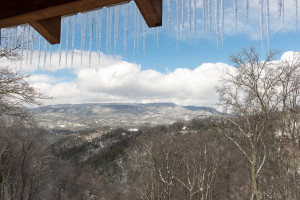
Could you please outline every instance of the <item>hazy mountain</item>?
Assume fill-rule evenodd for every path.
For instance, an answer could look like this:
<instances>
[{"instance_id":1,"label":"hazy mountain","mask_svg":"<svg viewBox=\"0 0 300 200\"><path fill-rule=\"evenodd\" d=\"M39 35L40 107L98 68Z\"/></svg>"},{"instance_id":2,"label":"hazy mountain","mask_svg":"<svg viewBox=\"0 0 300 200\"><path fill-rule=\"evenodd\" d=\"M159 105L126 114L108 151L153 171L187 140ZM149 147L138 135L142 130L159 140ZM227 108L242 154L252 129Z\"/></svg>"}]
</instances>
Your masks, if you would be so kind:
<instances>
[{"instance_id":1,"label":"hazy mountain","mask_svg":"<svg viewBox=\"0 0 300 200\"><path fill-rule=\"evenodd\" d=\"M171 103L161 103L139 104L135 103L129 104L95 103L97 104L68 104L44 106L40 109L34 109L34 111L40 124L41 125L47 128L54 129L65 129L76 130L104 126L108 126L115 127L119 126L126 127L137 127L144 124L158 125L159 124L170 124L176 121L186 120L213 115L219 113L216 109L208 107L185 106L181 106Z\"/></svg>"}]
</instances>

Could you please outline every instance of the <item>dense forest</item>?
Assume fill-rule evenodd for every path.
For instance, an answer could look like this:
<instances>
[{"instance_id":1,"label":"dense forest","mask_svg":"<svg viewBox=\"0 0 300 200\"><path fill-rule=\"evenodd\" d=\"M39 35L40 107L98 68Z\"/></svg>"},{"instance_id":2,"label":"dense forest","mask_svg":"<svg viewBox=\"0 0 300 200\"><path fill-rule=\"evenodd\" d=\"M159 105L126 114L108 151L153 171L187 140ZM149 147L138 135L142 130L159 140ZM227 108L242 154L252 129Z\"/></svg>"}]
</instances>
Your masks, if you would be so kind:
<instances>
[{"instance_id":1,"label":"dense forest","mask_svg":"<svg viewBox=\"0 0 300 200\"><path fill-rule=\"evenodd\" d=\"M219 107L223 108L223 114L165 125L140 127L139 132L131 132L121 128L105 131L97 137L87 140L82 137L92 133L96 130L86 130L75 135L70 135L49 145L43 136L51 133L39 127L34 117L25 106L32 105L40 105L43 99L50 98L33 89L26 81L26 75L1 65L0 75L0 199L18 199L22 200L45 199L119 199L169 199L199 199L203 200L218 199L300 199L300 157L300 145L299 141L300 131L300 57L296 55L289 61L274 61L279 52L271 51L266 58L261 58L254 48L245 49L230 57L237 71L228 71L220 78L221 86L217 89L220 98Z\"/></svg>"}]
</instances>

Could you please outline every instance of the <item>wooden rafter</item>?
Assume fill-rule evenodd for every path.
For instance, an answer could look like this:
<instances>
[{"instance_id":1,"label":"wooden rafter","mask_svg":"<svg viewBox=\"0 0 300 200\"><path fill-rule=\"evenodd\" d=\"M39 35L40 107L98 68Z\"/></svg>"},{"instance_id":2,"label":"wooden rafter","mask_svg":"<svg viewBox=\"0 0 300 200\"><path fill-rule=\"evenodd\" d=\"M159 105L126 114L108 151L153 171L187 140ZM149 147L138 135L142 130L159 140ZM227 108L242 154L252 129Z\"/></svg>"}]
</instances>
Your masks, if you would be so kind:
<instances>
[{"instance_id":1,"label":"wooden rafter","mask_svg":"<svg viewBox=\"0 0 300 200\"><path fill-rule=\"evenodd\" d=\"M40 34L52 44L59 43L60 29L60 21L57 20L62 16L70 15L95 9L99 9L103 7L116 5L118 4L127 3L131 0L13 0L9 1L5 0L0 0L1 5L0 10L0 28L10 27L28 23L34 27ZM162 21L162 0L135 0L136 3L149 27L161 26Z\"/></svg>"}]
</instances>

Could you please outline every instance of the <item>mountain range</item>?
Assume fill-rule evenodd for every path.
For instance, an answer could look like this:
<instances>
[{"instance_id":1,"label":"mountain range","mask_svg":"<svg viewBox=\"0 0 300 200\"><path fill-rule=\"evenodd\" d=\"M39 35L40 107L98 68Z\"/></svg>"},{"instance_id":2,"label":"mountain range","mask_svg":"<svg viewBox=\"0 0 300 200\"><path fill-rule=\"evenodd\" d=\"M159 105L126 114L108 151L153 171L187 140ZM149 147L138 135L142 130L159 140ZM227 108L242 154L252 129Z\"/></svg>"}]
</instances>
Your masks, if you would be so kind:
<instances>
[{"instance_id":1,"label":"mountain range","mask_svg":"<svg viewBox=\"0 0 300 200\"><path fill-rule=\"evenodd\" d=\"M33 110L40 125L49 129L56 129L79 130L89 128L95 128L104 126L117 127L122 127L135 128L146 124L150 125L169 124L178 121L187 121L196 118L200 118L218 114L221 113L212 107L182 106L171 103L148 103L150 104L132 103L121 104L117 103L94 103L92 104L69 104L51 105L33 109Z\"/></svg>"}]
</instances>

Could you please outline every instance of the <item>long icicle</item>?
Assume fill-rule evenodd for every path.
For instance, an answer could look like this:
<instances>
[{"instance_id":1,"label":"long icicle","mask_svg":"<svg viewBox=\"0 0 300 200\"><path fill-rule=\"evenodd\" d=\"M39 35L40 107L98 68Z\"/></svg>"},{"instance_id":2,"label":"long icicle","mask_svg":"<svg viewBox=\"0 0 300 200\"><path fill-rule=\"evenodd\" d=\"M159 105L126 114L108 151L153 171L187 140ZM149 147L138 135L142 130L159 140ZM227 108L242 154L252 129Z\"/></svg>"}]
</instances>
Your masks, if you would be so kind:
<instances>
[{"instance_id":1,"label":"long icicle","mask_svg":"<svg viewBox=\"0 0 300 200\"><path fill-rule=\"evenodd\" d=\"M177 16L176 15L177 19L177 52L179 52L179 42L180 28L180 21L179 23L180 15L180 4L181 4L180 0L177 0L176 2Z\"/></svg>"},{"instance_id":2,"label":"long icicle","mask_svg":"<svg viewBox=\"0 0 300 200\"><path fill-rule=\"evenodd\" d=\"M73 25L72 30L72 48L71 63L71 67L73 67L74 52L75 50L75 37L76 23L77 15L74 15L73 18L73 22L72 27Z\"/></svg>"},{"instance_id":3,"label":"long icicle","mask_svg":"<svg viewBox=\"0 0 300 200\"><path fill-rule=\"evenodd\" d=\"M221 0L221 38L222 46L222 50L223 52L224 38L224 0Z\"/></svg>"},{"instance_id":4,"label":"long icicle","mask_svg":"<svg viewBox=\"0 0 300 200\"><path fill-rule=\"evenodd\" d=\"M245 0L245 24L249 23L248 22L248 18L249 8L249 0Z\"/></svg>"},{"instance_id":5,"label":"long icicle","mask_svg":"<svg viewBox=\"0 0 300 200\"><path fill-rule=\"evenodd\" d=\"M185 11L185 0L182 0L181 3L182 4L181 7L182 11L181 9L181 29L182 37L183 39L184 29L184 25Z\"/></svg>"},{"instance_id":6,"label":"long icicle","mask_svg":"<svg viewBox=\"0 0 300 200\"><path fill-rule=\"evenodd\" d=\"M81 64L82 66L83 53L85 46L85 40L86 28L87 14L85 13L83 13L82 29L81 32Z\"/></svg>"},{"instance_id":7,"label":"long icicle","mask_svg":"<svg viewBox=\"0 0 300 200\"><path fill-rule=\"evenodd\" d=\"M44 62L43 66L45 69L46 63L47 51L47 47L48 43L46 39L45 41L44 46Z\"/></svg>"},{"instance_id":8,"label":"long icicle","mask_svg":"<svg viewBox=\"0 0 300 200\"><path fill-rule=\"evenodd\" d=\"M192 31L192 22L191 11L192 7L191 4L191 0L188 0L188 16L189 30L189 41L191 46L191 42L192 38L191 40L192 35L191 37Z\"/></svg>"},{"instance_id":9,"label":"long icicle","mask_svg":"<svg viewBox=\"0 0 300 200\"><path fill-rule=\"evenodd\" d=\"M112 9L110 9L110 13L109 22L110 20L109 25L109 54L111 54L112 44L112 38L113 24L113 14Z\"/></svg>"},{"instance_id":10,"label":"long icicle","mask_svg":"<svg viewBox=\"0 0 300 200\"><path fill-rule=\"evenodd\" d=\"M49 64L50 68L52 64L52 45L50 43L50 53Z\"/></svg>"},{"instance_id":11,"label":"long icicle","mask_svg":"<svg viewBox=\"0 0 300 200\"><path fill-rule=\"evenodd\" d=\"M216 36L217 48L217 52L219 48L219 0L215 0L215 15L216 31Z\"/></svg>"},{"instance_id":12,"label":"long icicle","mask_svg":"<svg viewBox=\"0 0 300 200\"><path fill-rule=\"evenodd\" d=\"M171 2L172 4L171 0L167 0L167 5L168 19L168 33L172 32L171 31L171 22L172 24L171 19L172 21L171 16L172 12L171 9L172 7Z\"/></svg>"},{"instance_id":13,"label":"long icicle","mask_svg":"<svg viewBox=\"0 0 300 200\"><path fill-rule=\"evenodd\" d=\"M208 21L209 29L209 37L211 40L211 34L212 30L211 29L212 25L212 21L211 6L211 0L208 0L208 17L209 23Z\"/></svg>"},{"instance_id":14,"label":"long icicle","mask_svg":"<svg viewBox=\"0 0 300 200\"><path fill-rule=\"evenodd\" d=\"M259 0L260 12L260 34L261 42L262 50L264 46L263 43L263 0Z\"/></svg>"},{"instance_id":15,"label":"long icicle","mask_svg":"<svg viewBox=\"0 0 300 200\"><path fill-rule=\"evenodd\" d=\"M61 58L62 54L61 56L62 52L62 42L60 42L59 47L59 67L61 64ZM62 41L63 28L63 24L64 18L62 18L61 21L61 30L60 41Z\"/></svg>"},{"instance_id":16,"label":"long icicle","mask_svg":"<svg viewBox=\"0 0 300 200\"><path fill-rule=\"evenodd\" d=\"M67 24L66 41L66 48L65 52L66 50L65 61L65 67L67 67L68 55L69 46L69 42L70 28L71 18L69 15L68 19Z\"/></svg>"},{"instance_id":17,"label":"long icicle","mask_svg":"<svg viewBox=\"0 0 300 200\"><path fill-rule=\"evenodd\" d=\"M136 21L137 25L137 56L139 54L139 50L140 38L140 20L139 11L137 8L137 23Z\"/></svg>"},{"instance_id":18,"label":"long icicle","mask_svg":"<svg viewBox=\"0 0 300 200\"><path fill-rule=\"evenodd\" d=\"M206 25L206 0L203 0L202 4L203 16L203 21L202 19L203 25L203 39L205 39Z\"/></svg>"},{"instance_id":19,"label":"long icicle","mask_svg":"<svg viewBox=\"0 0 300 200\"><path fill-rule=\"evenodd\" d=\"M137 14L138 12L136 6L133 8L135 8L134 15L134 45L133 43L134 48L133 49L134 51L133 56L135 60L136 49L136 45L137 35Z\"/></svg>"},{"instance_id":20,"label":"long icicle","mask_svg":"<svg viewBox=\"0 0 300 200\"><path fill-rule=\"evenodd\" d=\"M147 30L146 27L146 22L144 22L143 25L143 53L145 57L146 53L146 35L147 37L146 33L147 35L146 30Z\"/></svg>"},{"instance_id":21,"label":"long icicle","mask_svg":"<svg viewBox=\"0 0 300 200\"><path fill-rule=\"evenodd\" d=\"M237 4L237 0L233 0L234 13L235 23L235 27L237 30L237 22L238 18L237 20L238 15L237 17L238 9Z\"/></svg>"},{"instance_id":22,"label":"long icicle","mask_svg":"<svg viewBox=\"0 0 300 200\"><path fill-rule=\"evenodd\" d=\"M40 68L40 64L41 50L41 40L42 38L40 34L39 36L39 43L38 56L38 68Z\"/></svg>"},{"instance_id":23,"label":"long icicle","mask_svg":"<svg viewBox=\"0 0 300 200\"><path fill-rule=\"evenodd\" d=\"M31 37L32 43L31 41L30 54L30 63L32 66L32 62L34 47L35 34L35 30L33 29L32 29Z\"/></svg>"},{"instance_id":24,"label":"long icicle","mask_svg":"<svg viewBox=\"0 0 300 200\"><path fill-rule=\"evenodd\" d=\"M282 20L284 24L285 18L285 0L282 0Z\"/></svg>"},{"instance_id":25,"label":"long icicle","mask_svg":"<svg viewBox=\"0 0 300 200\"><path fill-rule=\"evenodd\" d=\"M91 65L91 58L92 50L93 34L94 18L94 12L91 12L90 15L90 28L89 32L90 30L90 34L89 49L89 68Z\"/></svg>"},{"instance_id":26,"label":"long icicle","mask_svg":"<svg viewBox=\"0 0 300 200\"><path fill-rule=\"evenodd\" d=\"M278 16L278 20L280 23L281 16L282 4L282 0L277 0L277 4Z\"/></svg>"},{"instance_id":27,"label":"long icicle","mask_svg":"<svg viewBox=\"0 0 300 200\"><path fill-rule=\"evenodd\" d=\"M25 34L25 26L24 24L22 34L21 49L20 64L20 66L22 66L23 56L24 48ZM1 34L0 36L0 41L1 39Z\"/></svg>"},{"instance_id":28,"label":"long icicle","mask_svg":"<svg viewBox=\"0 0 300 200\"><path fill-rule=\"evenodd\" d=\"M98 10L98 25L99 27L98 32L99 30L98 37L99 35L98 41L98 45L99 43L98 48L98 65L100 65L101 50L101 46L102 30L102 10L100 10L102 9Z\"/></svg>"},{"instance_id":29,"label":"long icicle","mask_svg":"<svg viewBox=\"0 0 300 200\"><path fill-rule=\"evenodd\" d=\"M116 52L118 44L119 32L119 25L120 11L120 7L118 6L116 6L115 11L115 21L114 36L114 56L116 56Z\"/></svg>"},{"instance_id":30,"label":"long icicle","mask_svg":"<svg viewBox=\"0 0 300 200\"><path fill-rule=\"evenodd\" d=\"M267 41L268 45L267 50L269 56L269 42L270 38L269 31L269 0L266 0L266 27Z\"/></svg>"},{"instance_id":31,"label":"long icicle","mask_svg":"<svg viewBox=\"0 0 300 200\"><path fill-rule=\"evenodd\" d=\"M193 0L194 4L193 9L193 14L194 12L193 16L194 28L194 33L193 31L194 35L193 34L194 37L194 43L196 40L196 35L197 21L196 8L197 4L196 6L196 0Z\"/></svg>"},{"instance_id":32,"label":"long icicle","mask_svg":"<svg viewBox=\"0 0 300 200\"><path fill-rule=\"evenodd\" d=\"M26 53L26 65L28 62L29 48L30 43L29 40L30 42L31 30L31 26L28 26L27 40Z\"/></svg>"},{"instance_id":33,"label":"long icicle","mask_svg":"<svg viewBox=\"0 0 300 200\"><path fill-rule=\"evenodd\" d=\"M128 41L128 36L129 20L129 4L128 2L125 6L124 21L124 56L125 54L127 49Z\"/></svg>"},{"instance_id":34,"label":"long icicle","mask_svg":"<svg viewBox=\"0 0 300 200\"><path fill-rule=\"evenodd\" d=\"M110 29L109 25L110 19L109 20L110 16L110 10L111 8L110 7L106 9L107 13L107 17L106 22L107 20L106 25L106 53L108 56L109 52L109 27Z\"/></svg>"},{"instance_id":35,"label":"long icicle","mask_svg":"<svg viewBox=\"0 0 300 200\"><path fill-rule=\"evenodd\" d=\"M294 0L293 7L294 5L294 20L295 28L295 32L297 32L298 17L298 7L297 0Z\"/></svg>"}]
</instances>

